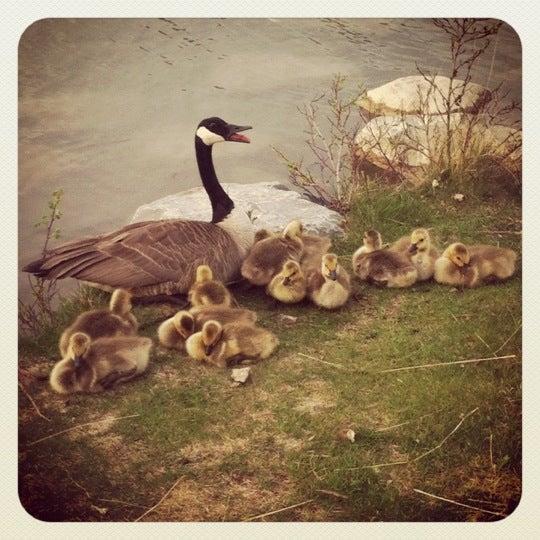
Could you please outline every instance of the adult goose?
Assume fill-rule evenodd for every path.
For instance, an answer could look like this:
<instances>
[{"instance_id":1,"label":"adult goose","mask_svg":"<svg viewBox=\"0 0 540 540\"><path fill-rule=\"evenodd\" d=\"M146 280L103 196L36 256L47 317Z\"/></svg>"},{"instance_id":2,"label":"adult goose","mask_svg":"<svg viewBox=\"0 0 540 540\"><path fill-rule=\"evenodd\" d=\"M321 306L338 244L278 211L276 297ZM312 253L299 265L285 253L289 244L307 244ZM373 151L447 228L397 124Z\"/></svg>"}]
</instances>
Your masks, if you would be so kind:
<instances>
[{"instance_id":1,"label":"adult goose","mask_svg":"<svg viewBox=\"0 0 540 540\"><path fill-rule=\"evenodd\" d=\"M246 213L238 208L220 185L212 162L212 148L214 144L226 141L250 143L249 139L240 133L252 127L229 124L216 116L202 120L196 129L195 142L196 156L201 179L212 205L212 222L207 222L176 219L135 223L113 232L66 243L47 253L44 257L25 266L23 270L42 278L50 279L75 278L107 290L118 288L129 289L133 296L142 297L181 294L187 293L194 280L197 267L204 264L212 268L216 279L227 283L238 275L241 263L254 239L253 227Z\"/></svg>"}]
</instances>

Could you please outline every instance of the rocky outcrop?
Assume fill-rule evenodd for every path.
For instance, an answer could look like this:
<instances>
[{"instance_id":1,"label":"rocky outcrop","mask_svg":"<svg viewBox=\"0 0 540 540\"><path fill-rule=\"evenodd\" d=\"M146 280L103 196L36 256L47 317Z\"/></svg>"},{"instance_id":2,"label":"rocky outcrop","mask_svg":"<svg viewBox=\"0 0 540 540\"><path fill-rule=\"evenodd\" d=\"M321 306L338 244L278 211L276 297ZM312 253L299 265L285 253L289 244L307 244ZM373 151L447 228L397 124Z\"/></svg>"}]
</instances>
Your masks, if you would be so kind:
<instances>
[{"instance_id":1,"label":"rocky outcrop","mask_svg":"<svg viewBox=\"0 0 540 540\"><path fill-rule=\"evenodd\" d=\"M256 229L267 228L273 231L281 231L292 219L300 219L308 232L330 235L339 235L343 233L342 227L343 217L338 213L309 200L297 192L278 182L266 182L253 184L239 184L235 183L221 184L236 204L247 212L253 222ZM131 223L149 220L174 219L183 219L211 221L211 208L209 199L203 188L199 187L167 196L139 207L132 218Z\"/></svg>"},{"instance_id":2,"label":"rocky outcrop","mask_svg":"<svg viewBox=\"0 0 540 540\"><path fill-rule=\"evenodd\" d=\"M429 81L419 74L396 79L379 87L369 90L358 99L356 104L373 115L424 114L441 114L447 109L444 97L448 96L451 82L448 77L440 76L433 76ZM452 91L454 96L451 100L450 111L455 112L474 112L490 99L491 93L488 89L478 84L469 82L463 90L465 84L464 80L454 79L452 83Z\"/></svg>"}]
</instances>

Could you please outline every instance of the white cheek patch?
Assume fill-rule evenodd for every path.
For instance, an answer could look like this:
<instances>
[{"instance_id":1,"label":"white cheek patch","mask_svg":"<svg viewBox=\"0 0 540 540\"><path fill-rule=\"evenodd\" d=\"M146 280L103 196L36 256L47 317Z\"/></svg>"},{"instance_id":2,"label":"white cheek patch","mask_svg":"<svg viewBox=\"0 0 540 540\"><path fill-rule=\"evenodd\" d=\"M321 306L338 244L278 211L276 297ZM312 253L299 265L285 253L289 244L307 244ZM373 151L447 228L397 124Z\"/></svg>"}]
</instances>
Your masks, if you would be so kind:
<instances>
[{"instance_id":1,"label":"white cheek patch","mask_svg":"<svg viewBox=\"0 0 540 540\"><path fill-rule=\"evenodd\" d=\"M209 146L219 142L224 142L225 140L223 137L209 130L206 127L202 126L197 129L196 134L207 146Z\"/></svg>"}]
</instances>

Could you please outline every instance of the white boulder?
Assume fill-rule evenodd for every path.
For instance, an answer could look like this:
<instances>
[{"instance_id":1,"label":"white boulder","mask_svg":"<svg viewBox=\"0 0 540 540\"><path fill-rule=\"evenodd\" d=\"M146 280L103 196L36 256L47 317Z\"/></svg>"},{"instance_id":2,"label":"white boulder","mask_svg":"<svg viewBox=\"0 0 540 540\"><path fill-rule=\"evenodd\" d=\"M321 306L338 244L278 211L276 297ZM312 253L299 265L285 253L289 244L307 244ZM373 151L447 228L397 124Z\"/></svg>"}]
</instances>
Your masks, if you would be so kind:
<instances>
[{"instance_id":1,"label":"white boulder","mask_svg":"<svg viewBox=\"0 0 540 540\"><path fill-rule=\"evenodd\" d=\"M278 182L265 182L252 184L224 183L223 187L237 206L244 209L250 217L256 229L265 228L275 231L281 231L292 219L300 219L309 233L332 235L342 235L343 217L338 213L311 201L297 192ZM139 207L132 218L131 223L149 220L174 219L181 219L211 221L211 207L209 199L203 187L199 187L170 195Z\"/></svg>"},{"instance_id":2,"label":"white boulder","mask_svg":"<svg viewBox=\"0 0 540 540\"><path fill-rule=\"evenodd\" d=\"M356 135L357 155L362 159L382 169L390 170L394 169L402 173L407 168L411 169L430 165L432 161L438 161L445 150L447 135L446 116L435 116L405 115L403 116L379 116L367 123ZM454 112L450 117L450 126L454 148L474 148L475 154L504 159L507 164L517 169L521 163L521 131L503 125L490 125L481 117Z\"/></svg>"},{"instance_id":3,"label":"white boulder","mask_svg":"<svg viewBox=\"0 0 540 540\"><path fill-rule=\"evenodd\" d=\"M429 81L419 74L396 79L379 87L369 90L356 101L357 105L374 115L419 114L441 114L446 112L446 105L445 101L451 88L453 95L450 100L450 111L455 112L473 112L490 99L491 93L488 89L478 84L469 82L466 86L463 80L455 79L451 81L448 77L440 76L430 77Z\"/></svg>"}]
</instances>

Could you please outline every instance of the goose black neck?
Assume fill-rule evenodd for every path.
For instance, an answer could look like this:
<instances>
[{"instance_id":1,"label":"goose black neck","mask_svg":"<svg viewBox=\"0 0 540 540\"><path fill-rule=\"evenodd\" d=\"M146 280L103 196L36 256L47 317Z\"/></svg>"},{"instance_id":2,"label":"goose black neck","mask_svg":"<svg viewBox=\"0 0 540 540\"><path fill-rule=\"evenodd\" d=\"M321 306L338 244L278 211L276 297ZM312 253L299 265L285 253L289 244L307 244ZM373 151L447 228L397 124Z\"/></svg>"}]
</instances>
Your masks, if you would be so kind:
<instances>
[{"instance_id":1,"label":"goose black neck","mask_svg":"<svg viewBox=\"0 0 540 540\"><path fill-rule=\"evenodd\" d=\"M221 186L215 172L212 159L212 146L207 145L196 135L195 140L196 155L198 167L202 182L211 202L212 208L212 223L218 223L224 220L234 207L234 203Z\"/></svg>"}]
</instances>

